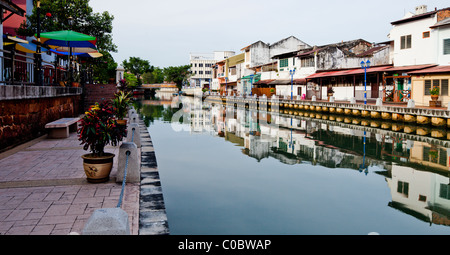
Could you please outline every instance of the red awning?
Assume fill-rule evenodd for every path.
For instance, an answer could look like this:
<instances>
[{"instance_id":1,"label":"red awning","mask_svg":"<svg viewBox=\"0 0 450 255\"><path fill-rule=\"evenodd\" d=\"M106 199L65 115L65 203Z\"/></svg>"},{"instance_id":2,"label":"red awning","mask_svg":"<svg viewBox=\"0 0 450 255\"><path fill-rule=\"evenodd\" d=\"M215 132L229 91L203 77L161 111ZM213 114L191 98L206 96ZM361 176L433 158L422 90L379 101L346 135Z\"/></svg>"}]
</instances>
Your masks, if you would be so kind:
<instances>
[{"instance_id":1,"label":"red awning","mask_svg":"<svg viewBox=\"0 0 450 255\"><path fill-rule=\"evenodd\" d=\"M403 71L418 70L427 68L437 66L434 64L427 64L425 65L420 65L402 66L392 67L384 71Z\"/></svg>"},{"instance_id":2,"label":"red awning","mask_svg":"<svg viewBox=\"0 0 450 255\"><path fill-rule=\"evenodd\" d=\"M266 85L274 81L274 79L269 79L267 80L261 80L257 82L256 82L252 84L259 85Z\"/></svg>"},{"instance_id":3,"label":"red awning","mask_svg":"<svg viewBox=\"0 0 450 255\"><path fill-rule=\"evenodd\" d=\"M305 78L310 79L325 77L333 77L338 76L353 75L364 74L364 69L360 68L354 68L356 69L352 69L339 71L321 72L313 74ZM366 69L367 73L371 73L385 71L392 67L390 66L381 66L377 67L373 67Z\"/></svg>"},{"instance_id":4,"label":"red awning","mask_svg":"<svg viewBox=\"0 0 450 255\"><path fill-rule=\"evenodd\" d=\"M293 84L300 85L305 85L307 84L306 79L307 78L301 78L299 79L295 79L293 80Z\"/></svg>"},{"instance_id":5,"label":"red awning","mask_svg":"<svg viewBox=\"0 0 450 255\"><path fill-rule=\"evenodd\" d=\"M410 72L408 73L411 74L416 74L439 73L450 73L450 65L445 65L447 66L436 66L429 68L427 68Z\"/></svg>"}]
</instances>

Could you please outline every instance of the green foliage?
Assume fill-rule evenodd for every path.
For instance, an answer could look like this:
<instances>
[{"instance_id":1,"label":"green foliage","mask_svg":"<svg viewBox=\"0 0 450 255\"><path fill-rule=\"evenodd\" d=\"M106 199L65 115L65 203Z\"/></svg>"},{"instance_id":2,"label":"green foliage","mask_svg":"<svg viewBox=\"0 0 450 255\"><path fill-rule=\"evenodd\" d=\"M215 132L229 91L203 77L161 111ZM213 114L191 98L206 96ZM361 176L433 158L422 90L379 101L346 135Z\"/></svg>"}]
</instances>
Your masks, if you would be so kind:
<instances>
[{"instance_id":1,"label":"green foliage","mask_svg":"<svg viewBox=\"0 0 450 255\"><path fill-rule=\"evenodd\" d=\"M102 156L104 153L104 149L106 145L110 144L116 147L121 140L126 136L126 127L123 125L118 125L114 115L114 109L112 106L110 101L105 101L101 103L97 103L88 110L80 121L80 125L78 131L78 139L83 147L84 151L89 149L92 153L98 156Z\"/></svg>"},{"instance_id":2,"label":"green foliage","mask_svg":"<svg viewBox=\"0 0 450 255\"><path fill-rule=\"evenodd\" d=\"M430 94L433 95L439 95L440 90L438 86L433 87L430 91Z\"/></svg>"},{"instance_id":3,"label":"green foliage","mask_svg":"<svg viewBox=\"0 0 450 255\"><path fill-rule=\"evenodd\" d=\"M106 11L102 13L94 13L92 8L89 5L89 0L41 0L40 9L41 32L47 32L63 30L71 30L93 36L97 38L97 48L102 51L111 52L117 52L117 47L112 41L112 22L115 17ZM27 20L22 23L17 31L18 35L29 36L33 36L37 31L37 13L33 12L31 15L27 15ZM47 13L52 15L49 17L46 15Z\"/></svg>"},{"instance_id":4,"label":"green foliage","mask_svg":"<svg viewBox=\"0 0 450 255\"><path fill-rule=\"evenodd\" d=\"M129 57L129 60L124 60L122 64L126 72L127 71L128 71L133 74L137 77L137 84L138 86L142 84L142 81L140 77L143 74L147 72L151 72L153 69L148 60L144 60L138 57Z\"/></svg>"},{"instance_id":5,"label":"green foliage","mask_svg":"<svg viewBox=\"0 0 450 255\"><path fill-rule=\"evenodd\" d=\"M137 87L138 85L138 81L135 75L128 73L124 73L124 78L127 84L127 87L132 89L133 88Z\"/></svg>"},{"instance_id":6,"label":"green foliage","mask_svg":"<svg viewBox=\"0 0 450 255\"><path fill-rule=\"evenodd\" d=\"M185 65L181 66L173 66L164 68L164 80L168 82L172 82L176 83L178 88L180 89L181 88L183 83L187 81L190 75L190 65Z\"/></svg>"},{"instance_id":7,"label":"green foliage","mask_svg":"<svg viewBox=\"0 0 450 255\"><path fill-rule=\"evenodd\" d=\"M154 67L152 72L147 72L142 75L143 82L144 84L148 84L163 83L164 81L164 70L158 67Z\"/></svg>"},{"instance_id":8,"label":"green foliage","mask_svg":"<svg viewBox=\"0 0 450 255\"><path fill-rule=\"evenodd\" d=\"M127 109L131 102L131 93L129 92L119 91L113 96L115 97L111 99L115 114L116 117L121 120L126 116Z\"/></svg>"},{"instance_id":9,"label":"green foliage","mask_svg":"<svg viewBox=\"0 0 450 255\"><path fill-rule=\"evenodd\" d=\"M114 60L110 53L106 52L102 52L103 56L99 58L93 59L90 61L94 64L92 66L94 74L94 81L99 82L97 83L105 84L109 83L109 79L115 77L116 73L116 69L118 65Z\"/></svg>"}]
</instances>

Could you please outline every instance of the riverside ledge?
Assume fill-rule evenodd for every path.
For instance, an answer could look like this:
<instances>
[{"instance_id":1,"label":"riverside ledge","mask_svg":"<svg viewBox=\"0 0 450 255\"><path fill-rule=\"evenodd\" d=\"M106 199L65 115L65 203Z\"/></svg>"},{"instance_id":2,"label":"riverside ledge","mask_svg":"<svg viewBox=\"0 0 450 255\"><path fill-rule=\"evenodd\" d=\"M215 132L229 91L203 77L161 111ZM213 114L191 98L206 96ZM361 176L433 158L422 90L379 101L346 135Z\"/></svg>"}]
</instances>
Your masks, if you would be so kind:
<instances>
[{"instance_id":1,"label":"riverside ledge","mask_svg":"<svg viewBox=\"0 0 450 255\"><path fill-rule=\"evenodd\" d=\"M152 141L148 130L143 121L139 117L139 125L141 140L141 177L139 203L139 235L168 235L169 233L168 219L166 214L162 188L157 165L156 157Z\"/></svg>"}]
</instances>

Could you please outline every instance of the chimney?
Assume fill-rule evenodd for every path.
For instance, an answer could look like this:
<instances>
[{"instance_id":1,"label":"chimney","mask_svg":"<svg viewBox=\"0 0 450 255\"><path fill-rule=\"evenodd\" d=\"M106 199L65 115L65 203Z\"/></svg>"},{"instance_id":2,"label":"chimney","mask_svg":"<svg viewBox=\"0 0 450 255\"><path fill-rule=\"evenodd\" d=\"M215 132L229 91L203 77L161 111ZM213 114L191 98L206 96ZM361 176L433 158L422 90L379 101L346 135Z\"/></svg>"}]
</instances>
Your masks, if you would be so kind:
<instances>
[{"instance_id":1,"label":"chimney","mask_svg":"<svg viewBox=\"0 0 450 255\"><path fill-rule=\"evenodd\" d=\"M422 14L427 12L427 5L421 5L416 7L415 8L415 15L417 15Z\"/></svg>"}]
</instances>

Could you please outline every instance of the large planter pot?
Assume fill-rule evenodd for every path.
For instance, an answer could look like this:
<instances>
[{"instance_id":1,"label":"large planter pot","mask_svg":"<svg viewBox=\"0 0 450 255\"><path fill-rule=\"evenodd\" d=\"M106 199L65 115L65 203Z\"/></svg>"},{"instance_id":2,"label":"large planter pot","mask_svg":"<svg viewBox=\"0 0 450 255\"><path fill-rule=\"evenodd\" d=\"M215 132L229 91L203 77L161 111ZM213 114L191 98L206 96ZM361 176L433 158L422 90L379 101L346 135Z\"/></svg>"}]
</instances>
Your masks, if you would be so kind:
<instances>
[{"instance_id":1,"label":"large planter pot","mask_svg":"<svg viewBox=\"0 0 450 255\"><path fill-rule=\"evenodd\" d=\"M88 182L95 183L99 183L108 181L113 164L113 159L115 155L111 153L105 153L104 156L98 157L100 156L95 156L91 153L82 155L83 161L83 165L86 176Z\"/></svg>"},{"instance_id":2,"label":"large planter pot","mask_svg":"<svg viewBox=\"0 0 450 255\"><path fill-rule=\"evenodd\" d=\"M118 119L117 122L117 124L121 125L125 125L126 127L127 123L127 120L125 119Z\"/></svg>"}]
</instances>

